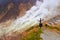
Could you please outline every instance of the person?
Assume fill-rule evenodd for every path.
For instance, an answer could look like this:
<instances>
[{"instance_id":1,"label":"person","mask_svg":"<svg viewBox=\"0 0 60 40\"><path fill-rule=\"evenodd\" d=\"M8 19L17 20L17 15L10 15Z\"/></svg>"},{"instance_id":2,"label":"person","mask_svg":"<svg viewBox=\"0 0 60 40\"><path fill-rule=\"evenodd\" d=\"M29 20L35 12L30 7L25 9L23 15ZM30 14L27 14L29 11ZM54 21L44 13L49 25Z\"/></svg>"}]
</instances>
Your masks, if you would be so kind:
<instances>
[{"instance_id":1,"label":"person","mask_svg":"<svg viewBox=\"0 0 60 40\"><path fill-rule=\"evenodd\" d=\"M43 26L41 21L41 17L40 19L39 23L40 21L39 26L41 28Z\"/></svg>"}]
</instances>

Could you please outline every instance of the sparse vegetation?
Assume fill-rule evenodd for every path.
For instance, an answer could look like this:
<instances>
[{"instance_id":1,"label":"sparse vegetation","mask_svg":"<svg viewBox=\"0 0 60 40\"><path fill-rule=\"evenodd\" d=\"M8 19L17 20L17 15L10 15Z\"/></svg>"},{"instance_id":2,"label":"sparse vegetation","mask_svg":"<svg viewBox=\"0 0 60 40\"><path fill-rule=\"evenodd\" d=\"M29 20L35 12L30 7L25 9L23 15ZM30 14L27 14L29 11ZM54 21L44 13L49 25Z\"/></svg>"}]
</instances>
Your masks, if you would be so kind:
<instances>
[{"instance_id":1,"label":"sparse vegetation","mask_svg":"<svg viewBox=\"0 0 60 40\"><path fill-rule=\"evenodd\" d=\"M28 34L24 36L23 35L22 40L42 40L42 37L41 39L40 35L42 32L42 30L38 27L33 27L33 29L32 27L30 31L30 29L25 33Z\"/></svg>"},{"instance_id":2,"label":"sparse vegetation","mask_svg":"<svg viewBox=\"0 0 60 40\"><path fill-rule=\"evenodd\" d=\"M45 27L52 29L56 29L56 30L60 31L60 28L51 26L47 25L47 27L45 24Z\"/></svg>"}]
</instances>

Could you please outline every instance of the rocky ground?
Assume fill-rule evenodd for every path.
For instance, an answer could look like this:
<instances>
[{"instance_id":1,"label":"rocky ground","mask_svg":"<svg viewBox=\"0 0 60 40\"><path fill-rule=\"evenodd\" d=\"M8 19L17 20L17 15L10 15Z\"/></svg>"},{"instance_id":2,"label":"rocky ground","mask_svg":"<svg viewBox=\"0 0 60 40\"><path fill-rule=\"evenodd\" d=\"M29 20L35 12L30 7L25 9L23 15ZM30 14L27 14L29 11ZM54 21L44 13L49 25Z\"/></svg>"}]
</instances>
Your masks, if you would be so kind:
<instances>
[{"instance_id":1,"label":"rocky ground","mask_svg":"<svg viewBox=\"0 0 60 40\"><path fill-rule=\"evenodd\" d=\"M60 34L57 33L49 30L44 29L46 30L43 31L43 35L42 33L41 36L43 39L44 40L60 40Z\"/></svg>"},{"instance_id":2,"label":"rocky ground","mask_svg":"<svg viewBox=\"0 0 60 40\"><path fill-rule=\"evenodd\" d=\"M55 27L51 26L47 26L49 27L44 27L42 28L43 34L42 32L41 36L43 39L44 40L60 40L60 28Z\"/></svg>"}]
</instances>

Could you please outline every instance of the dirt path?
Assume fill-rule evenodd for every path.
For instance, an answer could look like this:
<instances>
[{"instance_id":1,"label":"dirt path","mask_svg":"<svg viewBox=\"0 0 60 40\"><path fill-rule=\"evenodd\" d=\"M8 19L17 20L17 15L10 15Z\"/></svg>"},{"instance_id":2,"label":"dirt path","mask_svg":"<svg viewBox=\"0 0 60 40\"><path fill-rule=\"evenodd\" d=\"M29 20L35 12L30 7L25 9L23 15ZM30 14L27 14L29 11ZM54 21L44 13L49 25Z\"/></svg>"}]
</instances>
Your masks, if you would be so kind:
<instances>
[{"instance_id":1,"label":"dirt path","mask_svg":"<svg viewBox=\"0 0 60 40\"><path fill-rule=\"evenodd\" d=\"M57 33L57 32L47 29L49 28L44 28L43 33L42 35L41 33L41 37L44 39L42 40L60 40L60 34Z\"/></svg>"}]
</instances>

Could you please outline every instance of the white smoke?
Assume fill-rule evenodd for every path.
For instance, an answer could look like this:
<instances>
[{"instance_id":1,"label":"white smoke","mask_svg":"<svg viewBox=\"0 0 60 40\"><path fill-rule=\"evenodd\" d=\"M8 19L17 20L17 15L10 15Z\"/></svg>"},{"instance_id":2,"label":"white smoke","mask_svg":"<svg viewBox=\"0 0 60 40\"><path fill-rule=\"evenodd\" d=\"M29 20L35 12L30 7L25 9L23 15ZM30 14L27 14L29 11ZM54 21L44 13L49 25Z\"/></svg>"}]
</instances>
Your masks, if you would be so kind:
<instances>
[{"instance_id":1,"label":"white smoke","mask_svg":"<svg viewBox=\"0 0 60 40\"><path fill-rule=\"evenodd\" d=\"M15 23L18 24L21 22L27 21L28 20L33 21L31 20L36 20L37 21L41 18L45 20L48 20L58 15L60 15L60 10L57 9L60 3L60 0L44 0L43 4L41 1L37 1L36 4L37 5L34 5L31 9L27 11L25 15L21 18L17 19Z\"/></svg>"},{"instance_id":2,"label":"white smoke","mask_svg":"<svg viewBox=\"0 0 60 40\"><path fill-rule=\"evenodd\" d=\"M45 20L49 20L54 17L60 15L60 8L57 7L60 7L60 0L45 0L42 2L38 0L36 1L36 5L35 5L29 10L28 10L24 16L15 20L13 24L12 22L12 25L8 28L6 29L6 33L7 33L13 30L14 31L20 30L20 32L25 30L35 25L38 25L39 22L38 21L40 18Z\"/></svg>"}]
</instances>

